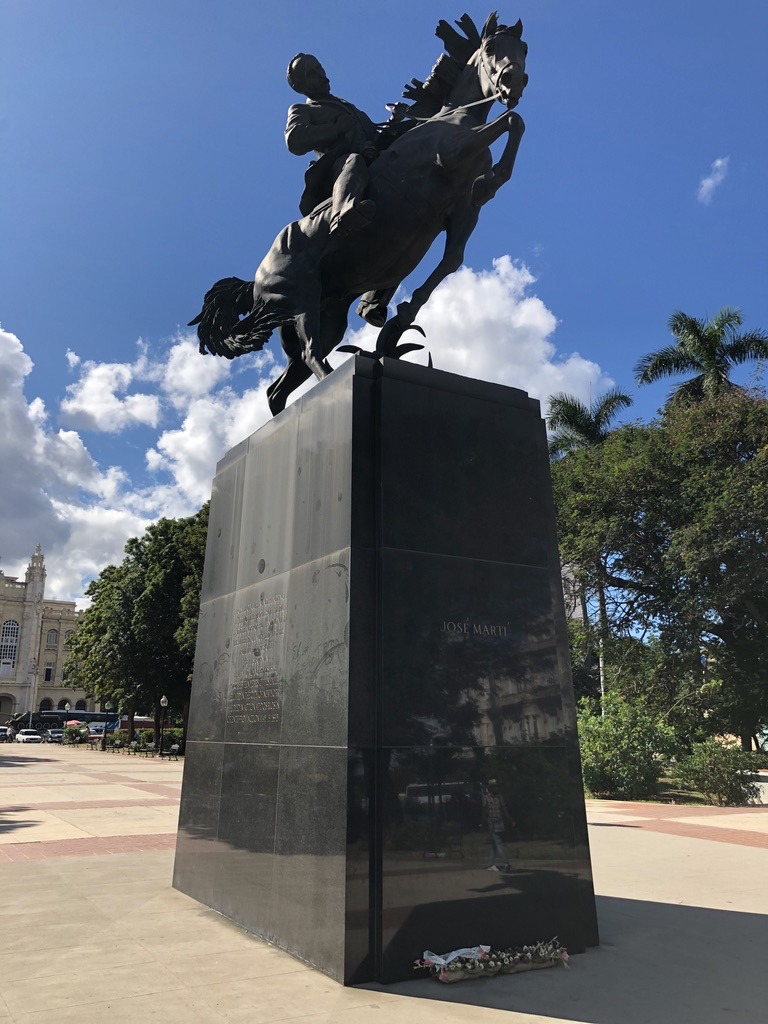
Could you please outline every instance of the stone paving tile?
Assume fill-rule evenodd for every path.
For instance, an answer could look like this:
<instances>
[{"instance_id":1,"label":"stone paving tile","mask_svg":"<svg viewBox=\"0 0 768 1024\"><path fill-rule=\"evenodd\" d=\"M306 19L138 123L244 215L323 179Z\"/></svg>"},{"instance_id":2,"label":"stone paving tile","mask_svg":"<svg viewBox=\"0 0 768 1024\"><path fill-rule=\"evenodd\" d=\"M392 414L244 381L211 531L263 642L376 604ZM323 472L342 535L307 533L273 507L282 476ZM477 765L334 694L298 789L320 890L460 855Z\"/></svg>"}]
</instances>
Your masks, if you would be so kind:
<instances>
[{"instance_id":1,"label":"stone paving tile","mask_svg":"<svg viewBox=\"0 0 768 1024\"><path fill-rule=\"evenodd\" d=\"M136 1024L150 1017L166 1024L273 1024L551 1024L564 1018L570 1024L720 1023L729 1006L759 1006L761 967L741 962L733 981L717 975L714 949L718 936L732 942L741 935L752 950L768 943L761 849L767 837L761 810L688 807L600 801L589 807L604 946L576 959L571 972L550 972L465 986L439 986L426 980L388 988L345 989L170 887L176 831L165 833L26 842L24 828L12 833L18 841L0 846L0 850L0 1024L67 1024L97 1017L115 1024ZM96 751L59 750L45 762L31 750L8 758L0 748L0 787L12 774L15 793L35 787L55 794L51 800L88 786L140 790L136 800L76 807L74 800L61 801L57 811L97 833L105 827L99 816L121 814L138 821L150 807L157 816L174 817L184 763L121 758ZM29 907L29 891L48 894L43 906ZM684 1013L692 978L696 1013ZM671 946L660 964L656 947L660 938ZM707 899L719 908L714 913L701 909ZM113 990L104 992L97 982L108 978ZM38 804L25 813L54 812Z\"/></svg>"},{"instance_id":2,"label":"stone paving tile","mask_svg":"<svg viewBox=\"0 0 768 1024\"><path fill-rule=\"evenodd\" d=\"M85 1020L102 1020L110 1024L140 1024L149 1020L167 1024L220 1024L220 1017L183 988L165 988L149 995L135 995L123 993L111 994L105 999L98 999L99 992L95 988L89 995L95 996L94 1000L84 1003L82 999L75 999L71 1005L60 1005L53 1013L48 1009L16 1015L13 1019L13 1024L81 1024Z\"/></svg>"},{"instance_id":3,"label":"stone paving tile","mask_svg":"<svg viewBox=\"0 0 768 1024\"><path fill-rule=\"evenodd\" d=\"M201 1002L217 1013L221 1022L248 1022L252 1024L271 1024L276 1021L301 1020L308 1015L320 1013L330 1014L339 1009L358 1008L373 1001L369 992L352 988L343 988L331 979L312 971L303 973L244 979L236 978L209 984L193 990Z\"/></svg>"},{"instance_id":4,"label":"stone paving tile","mask_svg":"<svg viewBox=\"0 0 768 1024\"><path fill-rule=\"evenodd\" d=\"M22 787L6 784L3 779L2 789L4 805L22 804L39 806L43 802L53 802L62 804L78 802L83 799L101 802L108 805L115 801L128 800L139 801L147 791L144 783L122 784L105 784L99 783L69 784L58 786L46 786ZM155 794L168 797L170 793L162 790Z\"/></svg>"},{"instance_id":5,"label":"stone paving tile","mask_svg":"<svg viewBox=\"0 0 768 1024\"><path fill-rule=\"evenodd\" d=\"M672 817L704 816L709 817L729 816L756 813L765 815L768 820L768 807L763 808L754 806L736 807L723 807L703 805L688 805L598 800L591 799L586 802L589 810L597 810L609 813L615 811L620 812L628 812L635 817L665 818Z\"/></svg>"},{"instance_id":6,"label":"stone paving tile","mask_svg":"<svg viewBox=\"0 0 768 1024\"><path fill-rule=\"evenodd\" d=\"M700 825L705 827L744 830L768 835L768 806L765 811L761 809L737 808L741 813L734 815L722 815L712 816L694 815L686 817L683 822L687 825Z\"/></svg>"},{"instance_id":7,"label":"stone paving tile","mask_svg":"<svg viewBox=\"0 0 768 1024\"><path fill-rule=\"evenodd\" d=\"M218 951L213 954L201 956L189 956L187 952L177 949L163 957L170 972L186 983L193 978L196 984L204 985L220 982L222 978L233 977L244 979L266 977L281 974L292 974L311 971L310 967L287 954L263 942L253 941L246 948L227 951Z\"/></svg>"},{"instance_id":8,"label":"stone paving tile","mask_svg":"<svg viewBox=\"0 0 768 1024\"><path fill-rule=\"evenodd\" d=\"M154 956L138 942L106 945L87 942L77 946L52 950L28 950L23 953L0 953L0 975L5 978L13 978L16 983L45 978L62 979L73 978L85 972L89 973L89 982L93 983L93 964L98 962L101 972L128 965L137 968L156 962Z\"/></svg>"},{"instance_id":9,"label":"stone paving tile","mask_svg":"<svg viewBox=\"0 0 768 1024\"><path fill-rule=\"evenodd\" d=\"M56 812L31 809L22 812L4 811L2 817L2 831L0 831L0 850L14 847L20 844L29 844L38 841L50 841L82 838L87 835L84 831L69 823L63 821Z\"/></svg>"},{"instance_id":10,"label":"stone paving tile","mask_svg":"<svg viewBox=\"0 0 768 1024\"><path fill-rule=\"evenodd\" d=\"M161 806L144 804L139 806L96 808L64 808L57 815L61 820L94 837L158 834L177 831L178 819L178 808L170 804Z\"/></svg>"}]
</instances>

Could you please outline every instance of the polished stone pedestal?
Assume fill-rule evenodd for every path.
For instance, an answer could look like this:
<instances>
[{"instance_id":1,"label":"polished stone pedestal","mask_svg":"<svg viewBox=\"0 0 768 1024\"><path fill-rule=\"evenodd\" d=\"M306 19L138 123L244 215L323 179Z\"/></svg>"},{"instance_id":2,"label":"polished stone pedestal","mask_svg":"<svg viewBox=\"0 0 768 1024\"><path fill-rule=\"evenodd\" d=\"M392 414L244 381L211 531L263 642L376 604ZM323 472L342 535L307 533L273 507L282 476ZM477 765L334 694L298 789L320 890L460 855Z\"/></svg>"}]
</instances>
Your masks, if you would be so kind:
<instances>
[{"instance_id":1,"label":"polished stone pedestal","mask_svg":"<svg viewBox=\"0 0 768 1024\"><path fill-rule=\"evenodd\" d=\"M573 953L598 942L545 435L538 404L519 391L400 362L357 356L227 455L219 465L213 488L174 877L174 886L345 983L405 980L419 954L481 943L514 945L557 937ZM505 828L493 836L488 826L501 814Z\"/></svg>"}]
</instances>

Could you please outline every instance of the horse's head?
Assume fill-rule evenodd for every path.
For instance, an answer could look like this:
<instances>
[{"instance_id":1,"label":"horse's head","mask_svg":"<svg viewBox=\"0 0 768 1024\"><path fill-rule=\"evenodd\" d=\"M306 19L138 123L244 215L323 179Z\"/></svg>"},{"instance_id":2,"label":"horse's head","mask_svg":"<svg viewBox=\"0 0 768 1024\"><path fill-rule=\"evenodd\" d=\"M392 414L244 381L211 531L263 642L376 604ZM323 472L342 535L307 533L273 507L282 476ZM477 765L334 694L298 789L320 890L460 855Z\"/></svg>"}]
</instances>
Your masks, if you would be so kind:
<instances>
[{"instance_id":1,"label":"horse's head","mask_svg":"<svg viewBox=\"0 0 768 1024\"><path fill-rule=\"evenodd\" d=\"M527 44L521 39L523 27L520 20L513 26L500 25L496 14L492 13L485 23L476 59L484 94L489 98L497 99L510 109L516 106L529 79L525 71L525 63L528 49Z\"/></svg>"}]
</instances>

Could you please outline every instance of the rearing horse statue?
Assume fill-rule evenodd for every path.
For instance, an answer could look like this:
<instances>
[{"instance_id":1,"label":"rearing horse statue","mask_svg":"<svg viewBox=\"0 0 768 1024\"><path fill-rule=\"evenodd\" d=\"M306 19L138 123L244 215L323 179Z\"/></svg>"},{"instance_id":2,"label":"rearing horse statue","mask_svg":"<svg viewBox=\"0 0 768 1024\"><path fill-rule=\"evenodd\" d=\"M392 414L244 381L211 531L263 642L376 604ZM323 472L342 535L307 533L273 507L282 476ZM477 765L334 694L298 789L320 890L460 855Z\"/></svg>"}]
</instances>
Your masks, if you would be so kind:
<instances>
[{"instance_id":1,"label":"rearing horse statue","mask_svg":"<svg viewBox=\"0 0 768 1024\"><path fill-rule=\"evenodd\" d=\"M526 85L525 62L528 47L522 40L522 23L504 27L492 13L480 34L466 14L458 23L464 37L442 21L437 30L449 54L440 58L426 84L414 81L404 95L414 101L410 108L400 104L392 129L395 139L370 166L366 197L376 201L376 215L369 225L346 237L330 233L330 200L320 204L307 216L288 225L278 235L251 282L229 277L218 282L206 294L202 312L191 324L199 324L200 350L229 358L262 348L276 329L288 360L285 371L266 391L273 416L284 408L289 395L313 373L321 380L332 370L325 357L343 341L351 304L367 293L391 294L419 264L439 233L446 232L445 251L436 268L380 329L375 354L397 356L418 346L398 344L439 283L461 266L466 245L483 206L510 177L525 124L514 110ZM500 159L495 164L489 146L506 134L506 142ZM508 109L487 124L490 110L497 100Z\"/></svg>"}]
</instances>

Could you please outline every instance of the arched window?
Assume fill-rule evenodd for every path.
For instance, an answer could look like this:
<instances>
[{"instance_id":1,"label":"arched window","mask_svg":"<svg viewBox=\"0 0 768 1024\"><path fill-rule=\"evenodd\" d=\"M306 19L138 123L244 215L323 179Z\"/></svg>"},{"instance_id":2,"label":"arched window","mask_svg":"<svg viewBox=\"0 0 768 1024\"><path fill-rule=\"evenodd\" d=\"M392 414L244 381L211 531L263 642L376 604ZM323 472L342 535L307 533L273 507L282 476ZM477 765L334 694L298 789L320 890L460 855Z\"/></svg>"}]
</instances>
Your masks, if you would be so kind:
<instances>
[{"instance_id":1,"label":"arched window","mask_svg":"<svg viewBox=\"0 0 768 1024\"><path fill-rule=\"evenodd\" d=\"M50 646L57 646L58 644L59 635L58 630L54 629L49 629L47 635L46 644Z\"/></svg>"},{"instance_id":2,"label":"arched window","mask_svg":"<svg viewBox=\"0 0 768 1024\"><path fill-rule=\"evenodd\" d=\"M78 700L75 706L75 710L80 711L86 711L86 700Z\"/></svg>"},{"instance_id":3,"label":"arched window","mask_svg":"<svg viewBox=\"0 0 768 1024\"><path fill-rule=\"evenodd\" d=\"M47 711L51 711L53 707L53 703L51 699L47 698L41 701L39 710L42 712Z\"/></svg>"},{"instance_id":4,"label":"arched window","mask_svg":"<svg viewBox=\"0 0 768 1024\"><path fill-rule=\"evenodd\" d=\"M68 644L72 636L74 631L70 629L65 632L64 636L65 644Z\"/></svg>"},{"instance_id":5,"label":"arched window","mask_svg":"<svg viewBox=\"0 0 768 1024\"><path fill-rule=\"evenodd\" d=\"M0 676L11 676L16 665L17 652L19 635L19 623L14 620L5 620L0 631Z\"/></svg>"},{"instance_id":6,"label":"arched window","mask_svg":"<svg viewBox=\"0 0 768 1024\"><path fill-rule=\"evenodd\" d=\"M57 710L65 710L65 706L67 702L66 699L63 699L58 702Z\"/></svg>"}]
</instances>

